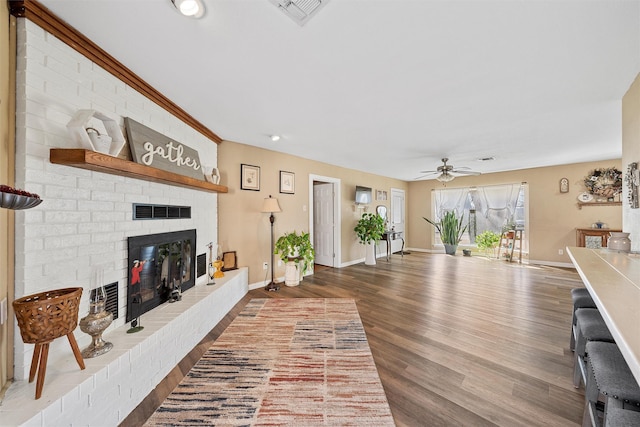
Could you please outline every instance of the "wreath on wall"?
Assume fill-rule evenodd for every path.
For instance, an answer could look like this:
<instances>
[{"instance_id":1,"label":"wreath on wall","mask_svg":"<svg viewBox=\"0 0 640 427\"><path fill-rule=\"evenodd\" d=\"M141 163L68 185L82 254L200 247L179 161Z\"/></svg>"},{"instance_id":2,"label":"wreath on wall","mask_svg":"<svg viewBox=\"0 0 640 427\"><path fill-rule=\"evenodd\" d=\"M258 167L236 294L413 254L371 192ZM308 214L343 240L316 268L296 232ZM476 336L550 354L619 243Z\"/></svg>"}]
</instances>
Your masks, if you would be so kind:
<instances>
[{"instance_id":1,"label":"wreath on wall","mask_svg":"<svg viewBox=\"0 0 640 427\"><path fill-rule=\"evenodd\" d=\"M599 168L593 170L584 180L585 185L589 193L598 196L610 198L622 192L622 185L623 175L621 171L615 168Z\"/></svg>"}]
</instances>

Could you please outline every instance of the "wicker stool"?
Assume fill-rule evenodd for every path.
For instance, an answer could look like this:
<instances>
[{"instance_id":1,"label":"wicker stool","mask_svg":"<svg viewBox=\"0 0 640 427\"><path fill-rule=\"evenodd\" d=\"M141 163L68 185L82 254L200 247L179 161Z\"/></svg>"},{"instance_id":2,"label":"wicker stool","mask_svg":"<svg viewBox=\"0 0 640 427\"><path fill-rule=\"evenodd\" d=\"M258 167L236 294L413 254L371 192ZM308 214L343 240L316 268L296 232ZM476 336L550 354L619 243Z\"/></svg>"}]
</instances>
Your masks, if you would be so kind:
<instances>
[{"instance_id":1,"label":"wicker stool","mask_svg":"<svg viewBox=\"0 0 640 427\"><path fill-rule=\"evenodd\" d=\"M572 324L571 334L570 341L570 350L574 351L575 347L576 329L575 331L576 322L576 318L575 313L577 309L582 308L597 308L596 304L586 288L575 288L571 290L571 296L573 305Z\"/></svg>"},{"instance_id":2,"label":"wicker stool","mask_svg":"<svg viewBox=\"0 0 640 427\"><path fill-rule=\"evenodd\" d=\"M630 416L617 413L616 408L628 411L624 407L640 411L640 388L617 345L612 343L592 341L586 344L586 350L588 355L587 366L587 376L585 394L585 407L583 419L583 426L618 425L624 425L621 420ZM604 401L603 411L598 410L598 401ZM636 426L640 424L630 424Z\"/></svg>"},{"instance_id":3,"label":"wicker stool","mask_svg":"<svg viewBox=\"0 0 640 427\"><path fill-rule=\"evenodd\" d=\"M573 383L576 388L580 387L581 381L586 384L586 358L588 353L586 351L586 344L591 341L595 341L614 342L614 339L609 330L604 320L597 309L589 308L581 308L575 311L576 321L576 340L574 356L574 370Z\"/></svg>"},{"instance_id":4,"label":"wicker stool","mask_svg":"<svg viewBox=\"0 0 640 427\"><path fill-rule=\"evenodd\" d=\"M55 339L66 335L70 344L77 362L81 369L85 369L84 362L73 333L78 324L78 318L79 304L83 288L65 288L22 297L13 302L13 306L24 344L29 343L35 344L34 353L32 359L29 377L29 382L33 381L37 372L36 392L35 396L36 400L41 397L44 381L48 356L49 344Z\"/></svg>"}]
</instances>

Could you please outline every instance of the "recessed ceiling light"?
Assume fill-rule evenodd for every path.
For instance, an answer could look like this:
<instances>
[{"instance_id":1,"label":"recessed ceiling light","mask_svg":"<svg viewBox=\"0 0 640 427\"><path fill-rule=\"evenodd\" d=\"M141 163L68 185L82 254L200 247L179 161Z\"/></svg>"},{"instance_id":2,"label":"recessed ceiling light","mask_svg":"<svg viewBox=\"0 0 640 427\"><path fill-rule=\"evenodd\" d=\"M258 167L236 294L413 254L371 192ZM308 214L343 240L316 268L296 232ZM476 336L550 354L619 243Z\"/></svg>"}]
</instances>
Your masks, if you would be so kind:
<instances>
[{"instance_id":1,"label":"recessed ceiling light","mask_svg":"<svg viewBox=\"0 0 640 427\"><path fill-rule=\"evenodd\" d=\"M176 9L182 14L189 17L196 18L201 18L205 12L205 8L202 0L171 0Z\"/></svg>"},{"instance_id":2,"label":"recessed ceiling light","mask_svg":"<svg viewBox=\"0 0 640 427\"><path fill-rule=\"evenodd\" d=\"M280 140L280 136L278 135L271 135L270 138L273 142L276 142Z\"/></svg>"}]
</instances>

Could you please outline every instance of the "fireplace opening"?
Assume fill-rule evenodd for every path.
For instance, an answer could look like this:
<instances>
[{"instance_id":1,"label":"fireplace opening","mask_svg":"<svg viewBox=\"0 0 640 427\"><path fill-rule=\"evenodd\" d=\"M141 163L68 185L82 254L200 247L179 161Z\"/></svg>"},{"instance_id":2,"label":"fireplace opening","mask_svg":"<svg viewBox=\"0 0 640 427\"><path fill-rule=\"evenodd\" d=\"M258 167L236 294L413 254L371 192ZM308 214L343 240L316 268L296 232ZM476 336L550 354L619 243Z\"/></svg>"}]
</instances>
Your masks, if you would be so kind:
<instances>
[{"instance_id":1,"label":"fireplace opening","mask_svg":"<svg viewBox=\"0 0 640 427\"><path fill-rule=\"evenodd\" d=\"M170 300L175 301L180 294L195 285L196 272L195 267L196 229L183 231L128 237L128 267L127 306L126 322L129 322L165 302Z\"/></svg>"}]
</instances>

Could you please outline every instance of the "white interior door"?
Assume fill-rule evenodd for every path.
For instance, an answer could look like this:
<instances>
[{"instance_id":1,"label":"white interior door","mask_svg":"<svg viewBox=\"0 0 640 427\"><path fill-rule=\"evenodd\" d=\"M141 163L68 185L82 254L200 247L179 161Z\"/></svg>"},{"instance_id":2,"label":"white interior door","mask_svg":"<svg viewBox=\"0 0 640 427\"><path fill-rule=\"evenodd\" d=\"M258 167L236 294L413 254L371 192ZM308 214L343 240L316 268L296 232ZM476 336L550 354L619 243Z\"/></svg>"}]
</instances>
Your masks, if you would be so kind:
<instances>
[{"instance_id":1,"label":"white interior door","mask_svg":"<svg viewBox=\"0 0 640 427\"><path fill-rule=\"evenodd\" d=\"M315 264L330 266L334 267L335 252L334 229L335 229L334 206L334 183L317 183L313 185L313 209L314 221L313 234L315 254Z\"/></svg>"},{"instance_id":2,"label":"white interior door","mask_svg":"<svg viewBox=\"0 0 640 427\"><path fill-rule=\"evenodd\" d=\"M405 227L405 194L404 190L391 188L390 224L396 232L403 232L402 236L406 242ZM391 242L391 252L394 253L402 250L402 240L397 239Z\"/></svg>"}]
</instances>

